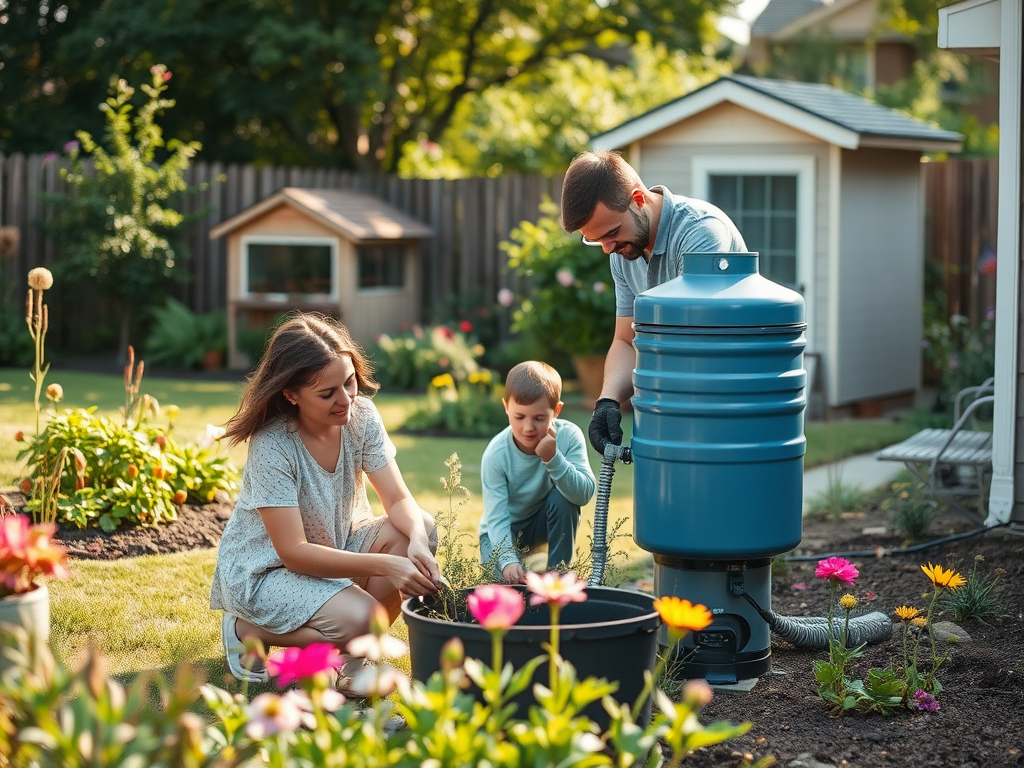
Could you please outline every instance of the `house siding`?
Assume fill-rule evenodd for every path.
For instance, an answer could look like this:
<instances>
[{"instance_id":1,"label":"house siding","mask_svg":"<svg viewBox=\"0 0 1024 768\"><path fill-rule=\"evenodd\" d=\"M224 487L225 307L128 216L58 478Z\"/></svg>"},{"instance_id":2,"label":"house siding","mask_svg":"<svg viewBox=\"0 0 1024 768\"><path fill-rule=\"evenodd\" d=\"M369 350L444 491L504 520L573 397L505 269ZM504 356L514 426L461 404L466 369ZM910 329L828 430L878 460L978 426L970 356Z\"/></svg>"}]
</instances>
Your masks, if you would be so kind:
<instances>
[{"instance_id":1,"label":"house siding","mask_svg":"<svg viewBox=\"0 0 1024 768\"><path fill-rule=\"evenodd\" d=\"M1015 522L1024 523L1024 401L1024 345L1024 314L1018 306L1017 319L1017 334L1018 344L1016 392L1017 396L1014 461L1014 501L1010 519ZM1018 154L1019 170L1019 179L1024 180L1024 129L1019 132L1020 138L1020 150ZM1024 186L1019 186L1017 197L1017 213L1020 222L1024 223ZM1018 126L1024 126L1024 84L1018 83L1020 97L1017 103L1021 105ZM1018 242L1018 252L1015 256L1019 264L1024 258L1024 237ZM1022 302L1024 295L1024 285L1018 291L1018 303ZM1020 280L1024 283L1024 269L1020 269ZM1024 37L1023 29L1020 37Z\"/></svg>"},{"instance_id":2,"label":"house siding","mask_svg":"<svg viewBox=\"0 0 1024 768\"><path fill-rule=\"evenodd\" d=\"M864 149L842 152L841 210L839 258L838 355L836 400L839 404L913 391L919 387L921 370L923 226L907 227L907 221L924 222L918 152Z\"/></svg>"}]
</instances>

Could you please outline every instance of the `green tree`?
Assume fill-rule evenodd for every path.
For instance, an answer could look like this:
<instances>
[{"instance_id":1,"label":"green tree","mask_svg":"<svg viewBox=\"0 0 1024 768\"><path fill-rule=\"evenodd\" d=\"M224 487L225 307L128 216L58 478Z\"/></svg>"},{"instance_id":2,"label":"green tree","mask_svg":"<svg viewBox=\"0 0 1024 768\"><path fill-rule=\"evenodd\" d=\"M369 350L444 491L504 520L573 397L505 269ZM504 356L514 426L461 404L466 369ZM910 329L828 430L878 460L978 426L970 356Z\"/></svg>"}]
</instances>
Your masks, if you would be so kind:
<instances>
[{"instance_id":1,"label":"green tree","mask_svg":"<svg viewBox=\"0 0 1024 768\"><path fill-rule=\"evenodd\" d=\"M109 97L100 108L106 119L106 148L98 144L86 130L77 132L82 151L92 158L93 169L89 172L77 146L70 146L71 167L61 168L61 176L72 190L70 194L55 193L40 195L44 202L54 206L57 215L46 226L51 237L60 245L62 256L56 270L72 284L89 284L113 304L120 321L120 353L125 355L134 316L162 295L172 281L187 278L175 265L188 256L183 237L189 219L173 207L177 200L202 188L189 187L182 176L201 147L198 142L164 141L162 128L155 122L158 115L176 103L162 96L172 75L162 64L151 68L151 83L141 86L147 99L132 118L134 89L123 79L112 78Z\"/></svg>"},{"instance_id":2,"label":"green tree","mask_svg":"<svg viewBox=\"0 0 1024 768\"><path fill-rule=\"evenodd\" d=\"M551 63L579 53L599 54L612 47L631 45L642 32L673 50L699 51L716 37L715 14L731 10L734 0L561 0L557 3L534 0L354 0L341 4L327 0L176 0L108 0L80 10L83 19L54 26L48 34L61 37L58 45L47 39L45 49L22 44L15 52L19 57L34 52L59 62L43 69L61 72L46 103L71 100L75 90L95 88L97 72L121 71L129 81L157 60L168 63L189 98L166 125L175 136L202 141L207 155L223 161L274 162L393 172L405 146L420 139L440 142L461 104L473 95L522 81ZM18 118L14 110L5 106L1 115L5 124ZM3 66L18 71L22 61L3 59ZM53 137L54 128L37 119L38 128ZM0 143L0 150L18 149L13 143Z\"/></svg>"},{"instance_id":3,"label":"green tree","mask_svg":"<svg viewBox=\"0 0 1024 768\"><path fill-rule=\"evenodd\" d=\"M730 62L711 56L673 51L642 33L630 49L608 49L608 61L581 53L551 62L539 71L502 87L492 87L463 101L446 133L434 144L425 135L405 147L398 169L402 176L455 177L475 173L495 176L505 173L533 173L552 174L562 172L574 156L588 147L590 138L695 89L730 71ZM611 58L617 52L622 58Z\"/></svg>"}]
</instances>

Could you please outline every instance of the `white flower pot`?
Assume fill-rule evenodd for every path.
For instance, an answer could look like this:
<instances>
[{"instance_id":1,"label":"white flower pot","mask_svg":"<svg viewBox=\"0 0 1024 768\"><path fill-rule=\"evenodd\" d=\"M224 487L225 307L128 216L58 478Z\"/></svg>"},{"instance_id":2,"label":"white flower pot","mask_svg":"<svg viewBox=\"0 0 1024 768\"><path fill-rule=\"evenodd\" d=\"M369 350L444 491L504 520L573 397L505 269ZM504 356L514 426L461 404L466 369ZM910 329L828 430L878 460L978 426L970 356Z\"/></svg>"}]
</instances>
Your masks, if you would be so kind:
<instances>
[{"instance_id":1,"label":"white flower pot","mask_svg":"<svg viewBox=\"0 0 1024 768\"><path fill-rule=\"evenodd\" d=\"M50 623L49 594L45 583L28 592L0 598L0 641L3 645L0 649L0 675L15 664L8 656L13 634L17 634L17 629L21 630L27 635L28 643L26 650L31 653L29 658L38 662L48 644Z\"/></svg>"}]
</instances>

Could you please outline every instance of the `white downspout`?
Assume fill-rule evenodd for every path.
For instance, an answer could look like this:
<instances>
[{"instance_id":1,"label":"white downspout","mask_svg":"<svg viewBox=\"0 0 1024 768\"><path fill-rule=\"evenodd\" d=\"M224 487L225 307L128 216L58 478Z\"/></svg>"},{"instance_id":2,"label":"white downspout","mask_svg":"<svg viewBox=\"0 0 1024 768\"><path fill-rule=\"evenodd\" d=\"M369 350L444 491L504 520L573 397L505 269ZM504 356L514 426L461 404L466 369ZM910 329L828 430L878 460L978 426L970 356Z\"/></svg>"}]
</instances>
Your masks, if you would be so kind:
<instances>
[{"instance_id":1,"label":"white downspout","mask_svg":"<svg viewBox=\"0 0 1024 768\"><path fill-rule=\"evenodd\" d=\"M1021 104L1022 60L1021 44L1022 2L1004 0L1001 4L998 209L997 254L995 388L993 436L993 472L986 526L1010 522L1014 504L1015 439L1018 427L1016 409L1018 370L1019 281L1020 277Z\"/></svg>"}]
</instances>

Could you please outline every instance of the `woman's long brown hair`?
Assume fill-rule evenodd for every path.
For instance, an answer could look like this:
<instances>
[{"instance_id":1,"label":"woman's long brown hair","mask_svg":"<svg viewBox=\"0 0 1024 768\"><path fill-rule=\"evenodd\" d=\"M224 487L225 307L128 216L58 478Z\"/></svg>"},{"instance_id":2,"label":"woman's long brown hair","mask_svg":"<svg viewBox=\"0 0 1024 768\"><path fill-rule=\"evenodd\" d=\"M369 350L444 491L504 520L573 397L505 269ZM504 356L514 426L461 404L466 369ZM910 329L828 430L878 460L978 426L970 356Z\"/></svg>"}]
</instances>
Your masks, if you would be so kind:
<instances>
[{"instance_id":1,"label":"woman's long brown hair","mask_svg":"<svg viewBox=\"0 0 1024 768\"><path fill-rule=\"evenodd\" d=\"M251 374L237 411L226 423L224 437L232 446L251 438L271 420L282 414L294 420L299 410L284 397L283 390L295 390L314 383L326 367L343 355L349 356L353 365L360 393L371 397L380 387L372 377L373 371L363 351L339 321L317 313L297 313L275 330L255 371Z\"/></svg>"}]
</instances>

